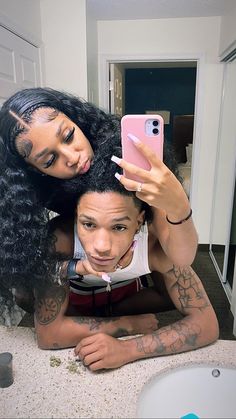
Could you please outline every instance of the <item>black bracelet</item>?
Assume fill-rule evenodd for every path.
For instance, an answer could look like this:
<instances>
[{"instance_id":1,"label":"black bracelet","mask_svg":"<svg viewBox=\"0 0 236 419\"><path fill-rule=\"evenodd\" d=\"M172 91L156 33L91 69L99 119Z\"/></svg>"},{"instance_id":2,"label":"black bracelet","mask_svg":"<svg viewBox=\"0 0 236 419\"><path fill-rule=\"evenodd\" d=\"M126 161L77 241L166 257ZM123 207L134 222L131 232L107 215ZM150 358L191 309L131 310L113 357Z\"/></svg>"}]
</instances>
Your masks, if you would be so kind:
<instances>
[{"instance_id":1,"label":"black bracelet","mask_svg":"<svg viewBox=\"0 0 236 419\"><path fill-rule=\"evenodd\" d=\"M84 277L82 276L84 275L77 274L76 270L76 266L77 262L81 259L71 259L68 264L67 269L67 279L76 279L80 281L82 281Z\"/></svg>"},{"instance_id":2,"label":"black bracelet","mask_svg":"<svg viewBox=\"0 0 236 419\"><path fill-rule=\"evenodd\" d=\"M192 209L190 209L190 212L187 217L177 222L173 222L169 220L167 215L166 214L166 219L170 224L174 225L178 225L183 223L187 221L192 215Z\"/></svg>"}]
</instances>

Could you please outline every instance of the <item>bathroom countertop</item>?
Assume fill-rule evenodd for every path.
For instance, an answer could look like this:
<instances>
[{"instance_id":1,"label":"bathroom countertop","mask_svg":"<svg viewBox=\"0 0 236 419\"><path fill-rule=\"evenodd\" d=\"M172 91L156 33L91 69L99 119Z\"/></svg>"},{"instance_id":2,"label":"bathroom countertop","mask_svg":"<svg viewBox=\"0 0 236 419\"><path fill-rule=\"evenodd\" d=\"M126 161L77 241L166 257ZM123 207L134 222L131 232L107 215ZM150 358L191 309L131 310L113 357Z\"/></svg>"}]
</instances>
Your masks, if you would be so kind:
<instances>
[{"instance_id":1,"label":"bathroom countertop","mask_svg":"<svg viewBox=\"0 0 236 419\"><path fill-rule=\"evenodd\" d=\"M204 348L182 354L159 357L142 360L129 364L115 370L109 370L104 372L92 373L79 362L74 363L73 349L66 349L54 351L46 351L38 349L35 337L34 329L19 327L8 328L0 325L0 352L11 352L13 356L14 383L10 387L0 389L0 418L12 418L132 418L136 417L137 398L144 384L153 376L168 369L183 365L200 364L204 363L210 365L236 368L236 341L219 340L215 343ZM62 362L56 366L49 365L57 362L51 357L56 357Z\"/></svg>"}]
</instances>

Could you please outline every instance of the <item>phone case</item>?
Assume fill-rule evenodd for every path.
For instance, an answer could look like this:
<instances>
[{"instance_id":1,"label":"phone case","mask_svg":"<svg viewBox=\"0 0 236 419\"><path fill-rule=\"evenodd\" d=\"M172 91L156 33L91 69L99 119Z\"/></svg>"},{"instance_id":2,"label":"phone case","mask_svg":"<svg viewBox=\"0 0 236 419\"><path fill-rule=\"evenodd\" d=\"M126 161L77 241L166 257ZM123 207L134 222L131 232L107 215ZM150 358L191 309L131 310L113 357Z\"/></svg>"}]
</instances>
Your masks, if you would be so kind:
<instances>
[{"instance_id":1,"label":"phone case","mask_svg":"<svg viewBox=\"0 0 236 419\"><path fill-rule=\"evenodd\" d=\"M121 131L122 153L122 157L128 162L133 164L146 170L150 170L151 166L148 160L141 153L127 136L128 134L132 134L136 136L140 141L148 145L158 156L163 161L163 118L159 115L146 114L144 115L125 115L121 120ZM132 179L138 181L142 181L137 176L130 173L124 170L124 174L127 178ZM153 121L155 121L155 125L153 125Z\"/></svg>"}]
</instances>

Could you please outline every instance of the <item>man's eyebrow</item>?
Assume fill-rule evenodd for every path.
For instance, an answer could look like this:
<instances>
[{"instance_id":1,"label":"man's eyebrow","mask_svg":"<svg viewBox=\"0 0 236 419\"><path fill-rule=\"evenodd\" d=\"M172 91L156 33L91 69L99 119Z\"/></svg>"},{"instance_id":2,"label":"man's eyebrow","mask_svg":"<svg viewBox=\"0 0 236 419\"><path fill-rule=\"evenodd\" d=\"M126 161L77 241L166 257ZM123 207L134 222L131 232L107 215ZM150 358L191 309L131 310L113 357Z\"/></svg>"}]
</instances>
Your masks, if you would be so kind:
<instances>
[{"instance_id":1,"label":"man's eyebrow","mask_svg":"<svg viewBox=\"0 0 236 419\"><path fill-rule=\"evenodd\" d=\"M132 221L130 217L128 216L122 216L124 217L113 218L112 221L113 222L131 221ZM78 216L79 220L81 218L87 219L85 220L96 222L97 220L95 218L82 213L83 214L79 214Z\"/></svg>"}]
</instances>

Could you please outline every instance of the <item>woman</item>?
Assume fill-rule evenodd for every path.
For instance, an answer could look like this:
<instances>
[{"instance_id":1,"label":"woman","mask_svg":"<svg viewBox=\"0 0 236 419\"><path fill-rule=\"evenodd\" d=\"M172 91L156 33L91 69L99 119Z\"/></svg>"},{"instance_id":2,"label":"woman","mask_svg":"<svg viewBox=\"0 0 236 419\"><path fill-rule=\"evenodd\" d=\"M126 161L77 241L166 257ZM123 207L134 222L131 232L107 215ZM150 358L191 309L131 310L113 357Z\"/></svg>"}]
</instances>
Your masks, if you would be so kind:
<instances>
[{"instance_id":1,"label":"woman","mask_svg":"<svg viewBox=\"0 0 236 419\"><path fill-rule=\"evenodd\" d=\"M86 180L86 174L95 158L102 158L103 152L116 151L116 147L120 145L120 117L106 113L95 106L71 95L48 88L32 88L17 92L4 103L0 112L0 134L2 138L0 191L1 195L0 218L1 226L0 272L1 282L8 288L20 284L34 286L57 277L55 262L48 250L53 244L53 239L48 233L49 209L61 214L70 214L74 209L73 178L80 176L81 182L75 182L76 193ZM167 155L163 157L169 169L157 159L152 161L152 171L145 176L144 182L149 186L145 188L145 198L140 191L139 197L152 204L152 187L158 187L161 206L156 216L160 238L160 242L167 255L177 264L191 264L196 252L197 240L196 232L191 217L188 200L178 180L170 171L174 172L174 165ZM172 224L166 220L167 209L170 203L176 214L177 223ZM186 224L181 222L188 218Z\"/></svg>"}]
</instances>

